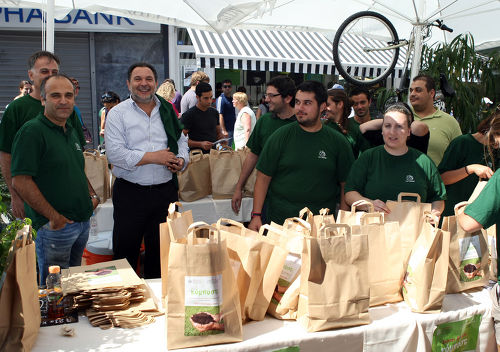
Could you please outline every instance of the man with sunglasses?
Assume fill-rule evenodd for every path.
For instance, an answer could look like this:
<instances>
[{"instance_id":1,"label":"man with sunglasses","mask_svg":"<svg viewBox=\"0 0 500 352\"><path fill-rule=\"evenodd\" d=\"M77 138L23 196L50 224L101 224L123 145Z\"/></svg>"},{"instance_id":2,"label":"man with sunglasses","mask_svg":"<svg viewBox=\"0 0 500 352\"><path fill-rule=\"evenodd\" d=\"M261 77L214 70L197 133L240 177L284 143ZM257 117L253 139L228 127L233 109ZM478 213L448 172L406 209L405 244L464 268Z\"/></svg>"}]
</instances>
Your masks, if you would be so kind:
<instances>
[{"instance_id":1,"label":"man with sunglasses","mask_svg":"<svg viewBox=\"0 0 500 352\"><path fill-rule=\"evenodd\" d=\"M216 107L219 114L219 124L220 124L222 133L225 138L229 137L228 145L232 146L232 140L234 132L234 126L236 119L236 114L235 109L232 103L232 98L231 94L232 88L232 81L228 79L223 81L222 88L222 94L217 98Z\"/></svg>"},{"instance_id":2,"label":"man with sunglasses","mask_svg":"<svg viewBox=\"0 0 500 352\"><path fill-rule=\"evenodd\" d=\"M260 154L267 140L271 134L279 128L289 123L296 121L294 106L294 99L296 91L295 83L289 76L277 76L270 80L267 84L265 100L269 107L269 112L263 115L258 119L246 145L250 150L243 164L241 173L232 198L232 208L235 213L239 213L242 197L242 190L257 163Z\"/></svg>"}]
</instances>

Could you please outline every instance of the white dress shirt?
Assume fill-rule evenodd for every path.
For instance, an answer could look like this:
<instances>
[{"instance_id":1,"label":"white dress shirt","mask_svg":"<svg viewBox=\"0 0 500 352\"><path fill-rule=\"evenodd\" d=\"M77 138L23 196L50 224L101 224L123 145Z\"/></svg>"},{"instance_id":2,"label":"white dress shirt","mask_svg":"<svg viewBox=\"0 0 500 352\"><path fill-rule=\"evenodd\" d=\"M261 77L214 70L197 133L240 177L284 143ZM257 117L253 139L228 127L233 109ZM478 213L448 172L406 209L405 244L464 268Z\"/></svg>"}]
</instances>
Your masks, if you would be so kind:
<instances>
[{"instance_id":1,"label":"white dress shirt","mask_svg":"<svg viewBox=\"0 0 500 352\"><path fill-rule=\"evenodd\" d=\"M109 111L106 121L105 142L107 159L113 166L112 173L118 178L122 178L130 182L142 185L155 185L165 183L172 179L172 174L166 166L155 164L136 165L144 157L145 152L153 152L168 148L168 139L159 113L160 103L157 97L154 97L156 105L149 116L130 98L122 102ZM187 136L181 133L178 143L178 156L185 160L183 170L189 162L188 141Z\"/></svg>"}]
</instances>

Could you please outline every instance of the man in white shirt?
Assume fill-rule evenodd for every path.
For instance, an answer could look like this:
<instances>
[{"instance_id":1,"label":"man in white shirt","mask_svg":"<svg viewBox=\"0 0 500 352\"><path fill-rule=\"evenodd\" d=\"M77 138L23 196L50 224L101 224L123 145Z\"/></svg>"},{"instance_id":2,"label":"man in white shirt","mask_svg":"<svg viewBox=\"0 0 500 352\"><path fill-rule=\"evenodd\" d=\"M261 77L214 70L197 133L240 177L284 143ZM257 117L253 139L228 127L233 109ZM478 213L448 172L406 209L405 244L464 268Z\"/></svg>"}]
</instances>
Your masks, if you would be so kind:
<instances>
[{"instance_id":1,"label":"man in white shirt","mask_svg":"<svg viewBox=\"0 0 500 352\"><path fill-rule=\"evenodd\" d=\"M144 268L144 278L156 278L161 277L159 247L159 224L165 221L170 203L178 200L176 172L184 169L189 161L187 138L182 131L172 105L156 95L157 73L154 67L147 63L136 63L129 67L127 84L131 97L114 107L107 115L105 140L108 160L113 166L112 172L117 177L113 189L114 224L113 233L113 250L115 259L126 258L132 267L136 267L143 236L146 249Z\"/></svg>"}]
</instances>

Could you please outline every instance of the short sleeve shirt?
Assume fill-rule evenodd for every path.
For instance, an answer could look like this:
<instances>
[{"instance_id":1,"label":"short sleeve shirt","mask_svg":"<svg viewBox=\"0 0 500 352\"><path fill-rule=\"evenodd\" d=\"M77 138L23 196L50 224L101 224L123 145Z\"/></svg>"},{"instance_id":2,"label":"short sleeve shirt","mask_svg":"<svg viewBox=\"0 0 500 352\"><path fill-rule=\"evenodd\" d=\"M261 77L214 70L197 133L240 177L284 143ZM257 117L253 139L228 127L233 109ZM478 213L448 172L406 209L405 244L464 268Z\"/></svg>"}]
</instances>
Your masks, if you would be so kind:
<instances>
[{"instance_id":1,"label":"short sleeve shirt","mask_svg":"<svg viewBox=\"0 0 500 352\"><path fill-rule=\"evenodd\" d=\"M219 115L216 109L210 107L205 111L200 110L196 105L184 113L181 118L181 122L188 131L189 139L196 141L204 141L215 142L217 139L217 127L219 124Z\"/></svg>"},{"instance_id":2,"label":"short sleeve shirt","mask_svg":"<svg viewBox=\"0 0 500 352\"><path fill-rule=\"evenodd\" d=\"M26 95L11 102L4 113L0 126L0 150L7 153L11 154L12 145L16 134L23 125L44 111L41 101L34 98L29 95ZM68 124L75 128L78 136L80 145L83 147L86 143L81 124L75 112L74 111L67 122Z\"/></svg>"},{"instance_id":3,"label":"short sleeve shirt","mask_svg":"<svg viewBox=\"0 0 500 352\"><path fill-rule=\"evenodd\" d=\"M383 146L378 146L364 152L360 156L354 163L349 174L344 192L355 191L359 192L363 196L373 200L378 199L383 201L392 200L397 200L398 194L402 192L418 193L421 197L422 201L429 203L438 200L442 200L446 199L446 191L437 168L428 156L412 148L408 148L408 152L400 156L395 156L388 153Z\"/></svg>"},{"instance_id":4,"label":"short sleeve shirt","mask_svg":"<svg viewBox=\"0 0 500 352\"><path fill-rule=\"evenodd\" d=\"M497 236L499 232L500 218L500 170L497 170L488 182L483 190L476 199L470 205L466 206L465 213L470 216L478 222L486 229L495 224L497 225Z\"/></svg>"},{"instance_id":5,"label":"short sleeve shirt","mask_svg":"<svg viewBox=\"0 0 500 352\"><path fill-rule=\"evenodd\" d=\"M261 152L267 140L277 129L290 123L296 121L295 115L291 116L290 118L284 119L279 118L276 114L270 112L263 115L258 119L246 145L255 155L260 155Z\"/></svg>"},{"instance_id":6,"label":"short sleeve shirt","mask_svg":"<svg viewBox=\"0 0 500 352\"><path fill-rule=\"evenodd\" d=\"M357 158L360 153L361 152L369 148L370 148L370 144L363 136L359 128L359 124L353 119L348 119L347 134L342 133L340 128L337 123L328 120L324 122L324 125L337 131L343 135L351 146L352 148L354 157Z\"/></svg>"},{"instance_id":7,"label":"short sleeve shirt","mask_svg":"<svg viewBox=\"0 0 500 352\"><path fill-rule=\"evenodd\" d=\"M480 143L470 134L465 134L454 139L447 148L445 152L442 160L438 167L438 169L441 174L448 171L459 169L471 164L477 164L486 165L493 169L493 164L489 155L484 146ZM443 216L449 216L454 215L454 206L460 202L468 200L477 184L479 180L478 176L473 173L472 174L454 184L446 185L447 195L447 199ZM494 164L497 168L500 161L497 154Z\"/></svg>"},{"instance_id":8,"label":"short sleeve shirt","mask_svg":"<svg viewBox=\"0 0 500 352\"><path fill-rule=\"evenodd\" d=\"M236 120L236 116L235 109L232 103L232 99L229 97L227 97L222 93L217 100L217 109L219 113L223 115L224 123L225 127L227 131L234 131L234 125Z\"/></svg>"},{"instance_id":9,"label":"short sleeve shirt","mask_svg":"<svg viewBox=\"0 0 500 352\"><path fill-rule=\"evenodd\" d=\"M338 191L341 183L345 181L353 160L352 149L344 137L336 131L324 127L316 132L305 132L298 123L294 122L282 127L270 136L257 162L257 169L264 174L272 177L266 199L268 206L268 219L281 224L286 218L297 216L300 210L306 206L317 214L321 208L335 209L338 202Z\"/></svg>"},{"instance_id":10,"label":"short sleeve shirt","mask_svg":"<svg viewBox=\"0 0 500 352\"><path fill-rule=\"evenodd\" d=\"M428 125L430 132L430 136L427 154L434 162L438 166L446 149L452 140L462 134L459 124L455 118L441 110L437 109L431 116L421 117L416 113L414 113L415 120L424 122Z\"/></svg>"},{"instance_id":11,"label":"short sleeve shirt","mask_svg":"<svg viewBox=\"0 0 500 352\"><path fill-rule=\"evenodd\" d=\"M11 170L12 176L25 175L31 176L44 197L56 210L68 219L79 222L87 221L92 214L92 204L89 193L86 176L84 170L84 158L78 135L73 126L67 125L65 132L62 127L54 124L40 113L37 117L23 125L17 134L13 144ZM36 230L49 221L26 204L25 204L26 214L31 219Z\"/></svg>"}]
</instances>

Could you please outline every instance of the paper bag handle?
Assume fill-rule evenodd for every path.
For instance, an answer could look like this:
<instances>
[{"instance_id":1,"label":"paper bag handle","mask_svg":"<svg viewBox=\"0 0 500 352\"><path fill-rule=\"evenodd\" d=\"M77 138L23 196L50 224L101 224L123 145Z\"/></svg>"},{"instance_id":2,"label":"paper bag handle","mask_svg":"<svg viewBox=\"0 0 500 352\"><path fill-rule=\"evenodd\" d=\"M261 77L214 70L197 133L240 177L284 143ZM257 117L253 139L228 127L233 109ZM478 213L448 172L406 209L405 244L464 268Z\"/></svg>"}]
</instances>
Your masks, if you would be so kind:
<instances>
[{"instance_id":1,"label":"paper bag handle","mask_svg":"<svg viewBox=\"0 0 500 352\"><path fill-rule=\"evenodd\" d=\"M298 224L309 232L310 235L311 231L311 224L301 218L297 217L292 217L294 218L289 218L285 220L285 224L283 225L287 225L291 222ZM287 229L291 229L287 226L283 226L286 227Z\"/></svg>"},{"instance_id":2,"label":"paper bag handle","mask_svg":"<svg viewBox=\"0 0 500 352\"><path fill-rule=\"evenodd\" d=\"M176 211L176 206L177 206L181 209L183 209L183 205L179 202L178 201L170 203L169 208L168 206L168 211L167 218L172 218L173 215Z\"/></svg>"},{"instance_id":3,"label":"paper bag handle","mask_svg":"<svg viewBox=\"0 0 500 352\"><path fill-rule=\"evenodd\" d=\"M424 211L423 216L423 220L426 222L432 225L433 227L437 229L439 221L439 218L435 215L433 214L429 211ZM430 222L430 220L433 220L434 224L431 224Z\"/></svg>"},{"instance_id":4,"label":"paper bag handle","mask_svg":"<svg viewBox=\"0 0 500 352\"><path fill-rule=\"evenodd\" d=\"M384 224L384 217L382 213L378 212L369 212L371 213L366 213L361 215L360 220L360 225L366 225L368 218L378 218L379 222L379 224Z\"/></svg>"},{"instance_id":5,"label":"paper bag handle","mask_svg":"<svg viewBox=\"0 0 500 352\"><path fill-rule=\"evenodd\" d=\"M373 211L374 213L374 206L372 202L363 199L356 201L351 205L351 213L355 213L358 206L367 205L368 207L368 212L372 213Z\"/></svg>"},{"instance_id":6,"label":"paper bag handle","mask_svg":"<svg viewBox=\"0 0 500 352\"><path fill-rule=\"evenodd\" d=\"M325 216L329 215L330 209L328 208L322 208L321 210L320 208L319 215L321 216Z\"/></svg>"},{"instance_id":7,"label":"paper bag handle","mask_svg":"<svg viewBox=\"0 0 500 352\"><path fill-rule=\"evenodd\" d=\"M311 211L308 207L304 207L299 213L299 218L304 219L304 215L308 215L307 216L305 220L305 221L309 222L311 221L313 217L313 213Z\"/></svg>"},{"instance_id":8,"label":"paper bag handle","mask_svg":"<svg viewBox=\"0 0 500 352\"><path fill-rule=\"evenodd\" d=\"M187 231L188 233L188 244L194 244L194 239L200 230L205 229L209 230L209 242L214 242L215 237L215 233L216 235L217 243L221 243L219 230L217 228L207 224L207 223L200 221L196 222L195 222L189 226Z\"/></svg>"},{"instance_id":9,"label":"paper bag handle","mask_svg":"<svg viewBox=\"0 0 500 352\"><path fill-rule=\"evenodd\" d=\"M418 193L402 192L398 194L398 198L397 201L399 202L403 202L402 197L415 197L417 203L421 203L421 197Z\"/></svg>"},{"instance_id":10,"label":"paper bag handle","mask_svg":"<svg viewBox=\"0 0 500 352\"><path fill-rule=\"evenodd\" d=\"M346 230L345 235L345 237L350 237L351 235L351 228L349 225L345 224L323 224L320 229L320 236L321 238L325 238L330 237L326 235L331 231L327 231L330 230L335 230L341 228L345 229Z\"/></svg>"},{"instance_id":11,"label":"paper bag handle","mask_svg":"<svg viewBox=\"0 0 500 352\"><path fill-rule=\"evenodd\" d=\"M258 233L261 238L263 238L263 237L269 240L275 244L279 243L273 239L271 241L271 237L265 236L264 235L264 231L266 230L271 231L277 233L280 231L268 224L264 224L259 228L259 232Z\"/></svg>"},{"instance_id":12,"label":"paper bag handle","mask_svg":"<svg viewBox=\"0 0 500 352\"><path fill-rule=\"evenodd\" d=\"M470 204L471 203L467 201L463 201L458 203L454 206L454 211L456 216L458 210L461 208Z\"/></svg>"},{"instance_id":13,"label":"paper bag handle","mask_svg":"<svg viewBox=\"0 0 500 352\"><path fill-rule=\"evenodd\" d=\"M194 161L202 158L203 157L203 153L201 149L192 149L189 154L190 158L190 160L194 160Z\"/></svg>"},{"instance_id":14,"label":"paper bag handle","mask_svg":"<svg viewBox=\"0 0 500 352\"><path fill-rule=\"evenodd\" d=\"M235 226L241 229L243 229L245 228L243 224L234 220L226 218L221 218L217 221L216 226L216 227L219 231L221 229L222 223L223 222L225 222L231 225L231 226Z\"/></svg>"}]
</instances>

